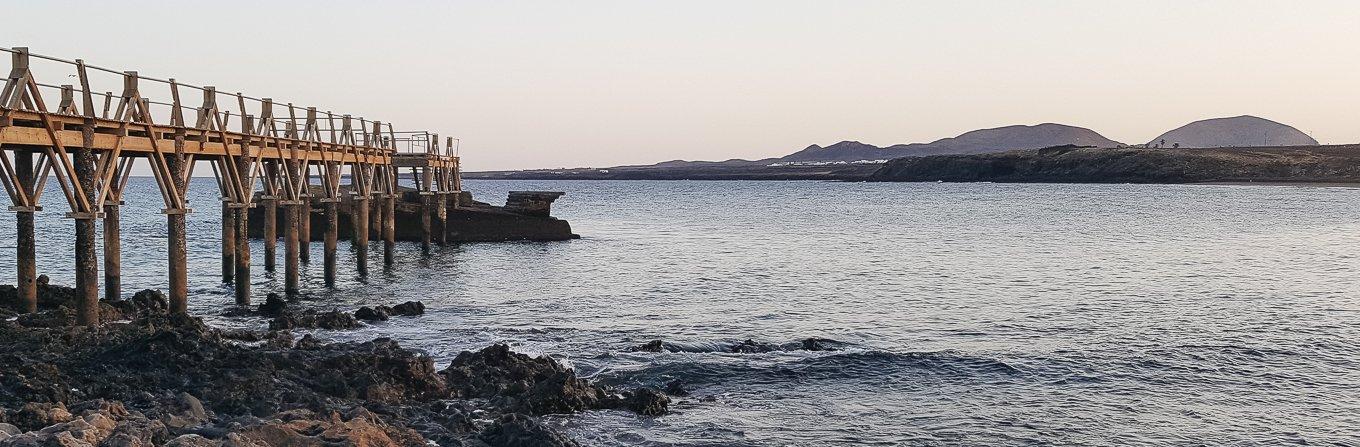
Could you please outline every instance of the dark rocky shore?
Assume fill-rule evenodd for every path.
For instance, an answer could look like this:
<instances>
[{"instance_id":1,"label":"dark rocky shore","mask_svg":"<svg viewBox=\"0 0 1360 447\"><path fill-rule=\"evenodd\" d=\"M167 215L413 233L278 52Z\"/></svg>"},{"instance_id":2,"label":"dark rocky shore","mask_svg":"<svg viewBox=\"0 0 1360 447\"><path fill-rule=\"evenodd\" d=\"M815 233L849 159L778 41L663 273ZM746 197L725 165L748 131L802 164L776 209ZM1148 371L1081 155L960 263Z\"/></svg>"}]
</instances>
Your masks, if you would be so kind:
<instances>
[{"instance_id":1,"label":"dark rocky shore","mask_svg":"<svg viewBox=\"0 0 1360 447\"><path fill-rule=\"evenodd\" d=\"M1360 145L1312 146L1195 149L1103 148L1064 146L1042 149L968 155L945 155L894 159L867 179L873 181L923 182L931 181L958 182L1129 183L1250 183L1360 183Z\"/></svg>"},{"instance_id":2,"label":"dark rocky shore","mask_svg":"<svg viewBox=\"0 0 1360 447\"><path fill-rule=\"evenodd\" d=\"M538 422L536 416L613 408L649 416L666 413L670 398L653 389L617 390L578 378L572 370L547 357L534 358L498 345L458 355L446 369L436 369L434 359L386 337L362 343L322 343L310 335L298 338L288 329L264 331L225 330L207 326L198 318L166 312L165 298L157 291L141 291L130 300L100 303L108 322L96 328L77 327L66 300L75 293L72 289L44 284L40 287L40 313L19 315L15 312L16 294L12 287L0 286L0 396L0 446L418 446L572 446L576 442ZM343 317L292 307L273 296L261 307L237 311L269 317L284 327L327 327L317 321L343 320L338 329L393 315L419 315L424 307L413 301L392 307L364 308Z\"/></svg>"}]
</instances>

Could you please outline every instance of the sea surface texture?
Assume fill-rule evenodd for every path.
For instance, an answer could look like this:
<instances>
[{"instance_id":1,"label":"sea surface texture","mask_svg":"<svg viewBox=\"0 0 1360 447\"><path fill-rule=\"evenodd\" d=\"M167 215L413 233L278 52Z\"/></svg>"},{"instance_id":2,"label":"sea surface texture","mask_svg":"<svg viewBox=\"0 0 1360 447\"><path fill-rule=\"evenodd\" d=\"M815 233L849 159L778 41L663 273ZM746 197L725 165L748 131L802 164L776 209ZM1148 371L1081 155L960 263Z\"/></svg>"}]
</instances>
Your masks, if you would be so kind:
<instances>
[{"instance_id":1,"label":"sea surface texture","mask_svg":"<svg viewBox=\"0 0 1360 447\"><path fill-rule=\"evenodd\" d=\"M1133 185L878 184L803 182L697 182L467 181L467 187L482 201L502 202L508 190L565 190L554 209L583 239L550 243L483 243L444 247L423 258L416 243L400 243L397 269L382 270L380 242L369 252L375 271L365 282L356 278L348 242L341 241L340 284L331 292L321 284L321 242L310 247L313 263L305 268L305 305L343 308L420 299L429 307L426 316L396 318L353 332L317 332L330 341L388 336L429 353L441 367L461 351L505 341L521 352L553 355L585 375L621 386L675 384L689 393L656 419L611 410L549 420L587 445L1356 445L1360 436L1360 188ZM191 310L223 325L264 326L264 320L220 317L233 301L220 279L220 213L212 179L195 179L189 222ZM151 179L134 179L124 206L123 292L166 287L164 217ZM62 195L53 190L39 219L39 270L60 284L72 284L72 221L62 217ZM0 213L0 282L13 282L13 213ZM263 250L257 241L253 252L255 299L282 288L282 275L263 272ZM636 352L633 347L661 339L663 352ZM801 350L809 337L834 351Z\"/></svg>"}]
</instances>

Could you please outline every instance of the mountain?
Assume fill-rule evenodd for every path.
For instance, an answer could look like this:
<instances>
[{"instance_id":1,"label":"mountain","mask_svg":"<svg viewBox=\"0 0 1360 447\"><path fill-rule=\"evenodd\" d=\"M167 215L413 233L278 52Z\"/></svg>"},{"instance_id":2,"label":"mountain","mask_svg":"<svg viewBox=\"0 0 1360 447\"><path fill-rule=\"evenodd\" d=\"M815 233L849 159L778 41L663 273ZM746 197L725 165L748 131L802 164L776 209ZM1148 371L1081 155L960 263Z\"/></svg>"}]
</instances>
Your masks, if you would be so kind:
<instances>
[{"instance_id":1,"label":"mountain","mask_svg":"<svg viewBox=\"0 0 1360 447\"><path fill-rule=\"evenodd\" d=\"M1090 146L1105 148L1122 146L1117 142L1111 140L1090 129L1058 124L1046 123L1032 126L1018 125L971 131L955 137L942 139L929 143L902 144L885 147L879 147L854 141L845 141L826 147L814 145L776 160L779 162L809 162L883 160L903 157L948 154L973 154L1025 149L1034 149L1065 145Z\"/></svg>"},{"instance_id":2,"label":"mountain","mask_svg":"<svg viewBox=\"0 0 1360 447\"><path fill-rule=\"evenodd\" d=\"M1150 146L1172 147L1178 145L1184 148L1292 146L1314 146L1319 144L1315 139L1291 126L1258 117L1245 115L1236 117L1211 119L1196 121L1165 133L1149 142Z\"/></svg>"}]
</instances>

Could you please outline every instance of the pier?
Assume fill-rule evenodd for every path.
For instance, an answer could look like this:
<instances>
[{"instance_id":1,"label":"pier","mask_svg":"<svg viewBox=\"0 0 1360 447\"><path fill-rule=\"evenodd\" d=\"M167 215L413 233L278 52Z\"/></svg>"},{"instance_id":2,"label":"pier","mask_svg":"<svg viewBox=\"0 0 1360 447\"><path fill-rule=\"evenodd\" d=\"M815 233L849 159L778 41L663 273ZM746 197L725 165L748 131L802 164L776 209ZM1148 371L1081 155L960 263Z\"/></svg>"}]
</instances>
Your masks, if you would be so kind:
<instances>
[{"instance_id":1,"label":"pier","mask_svg":"<svg viewBox=\"0 0 1360 447\"><path fill-rule=\"evenodd\" d=\"M340 209L344 194L350 198L357 275L367 275L369 237L382 238L384 265L393 267L395 252L395 204L400 194L401 171L407 171L421 197L423 251L444 238L447 208L457 204L449 199L460 192L459 159L451 137L442 146L438 135L429 131L395 130L391 123L244 95L142 75L39 54L20 47L0 50L11 54L12 68L0 94L0 183L11 200L17 228L17 287L28 312L37 310L34 213L43 211L39 200L50 178L59 185L76 229L74 242L78 323L95 326L99 321L100 280L95 225L103 226L103 284L106 300L121 298L121 249L119 208L123 203L123 190L134 166L144 160L158 185L167 221L169 298L171 312L187 311L186 215L192 212L186 192L196 165L207 164L218 182L222 220L222 281L233 284L236 304L251 304L249 208L263 208L265 269L275 270L278 240L277 213L283 214L285 293L301 293L300 268L307 260L313 197L320 201L325 218L323 274L326 286L335 285ZM59 85L43 83L33 69L38 61L50 79L75 79L79 84ZM100 80L121 86L121 93L96 91L91 84ZM195 106L181 101L182 90L202 98Z\"/></svg>"}]
</instances>

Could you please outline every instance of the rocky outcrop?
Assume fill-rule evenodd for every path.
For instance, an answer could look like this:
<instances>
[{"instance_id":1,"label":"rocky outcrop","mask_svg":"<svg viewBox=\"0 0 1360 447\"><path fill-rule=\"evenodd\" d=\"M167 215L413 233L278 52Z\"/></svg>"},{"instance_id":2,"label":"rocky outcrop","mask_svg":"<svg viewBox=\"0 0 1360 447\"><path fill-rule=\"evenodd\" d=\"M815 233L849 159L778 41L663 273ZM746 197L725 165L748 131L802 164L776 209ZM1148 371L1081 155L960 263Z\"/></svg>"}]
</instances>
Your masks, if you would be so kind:
<instances>
[{"instance_id":1,"label":"rocky outcrop","mask_svg":"<svg viewBox=\"0 0 1360 447\"><path fill-rule=\"evenodd\" d=\"M501 345L459 355L449 367L439 372L429 356L403 348L392 339L326 344L309 334L295 343L289 331L260 332L214 329L191 317L161 312L156 294L148 293L129 301L147 303L130 309L137 316L129 322L91 328L66 326L30 327L11 320L0 323L0 445L178 446L327 445L378 446L425 445L430 439L443 445L572 445L570 440L533 420L531 416L614 407L653 416L666 412L670 400L655 390L643 389L621 392L578 378L572 370L547 357L532 358ZM390 307L393 314L410 314L424 311L417 301ZM284 305L278 311L282 317L296 313Z\"/></svg>"},{"instance_id":2,"label":"rocky outcrop","mask_svg":"<svg viewBox=\"0 0 1360 447\"><path fill-rule=\"evenodd\" d=\"M664 413L670 400L653 390L641 389L620 394L576 377L574 371L547 357L533 357L512 351L505 344L497 344L477 352L462 352L442 373L455 397L491 399L500 406L531 415L570 413L589 409L620 408L629 409L639 413L652 415Z\"/></svg>"},{"instance_id":3,"label":"rocky outcrop","mask_svg":"<svg viewBox=\"0 0 1360 447\"><path fill-rule=\"evenodd\" d=\"M991 154L938 156L904 158L891 161L870 177L869 181L931 182L973 182L980 181L1005 182L1146 183L1259 182L1360 182L1360 145L1339 146L1195 149L1097 148L1061 147Z\"/></svg>"},{"instance_id":4,"label":"rocky outcrop","mask_svg":"<svg viewBox=\"0 0 1360 447\"><path fill-rule=\"evenodd\" d=\"M97 400L78 404L87 408L78 416L71 416L62 421L31 428L28 432L14 426L0 427L0 447L54 446L121 447L152 446L185 447L345 446L396 447L424 445L426 440L418 431L388 423L381 417L362 407L355 407L342 414L338 411L320 412L304 409L284 411L264 418L244 417L214 423L202 408L173 410L160 414L150 414L127 409L123 403ZM551 442L562 436L554 432L529 433Z\"/></svg>"}]
</instances>

